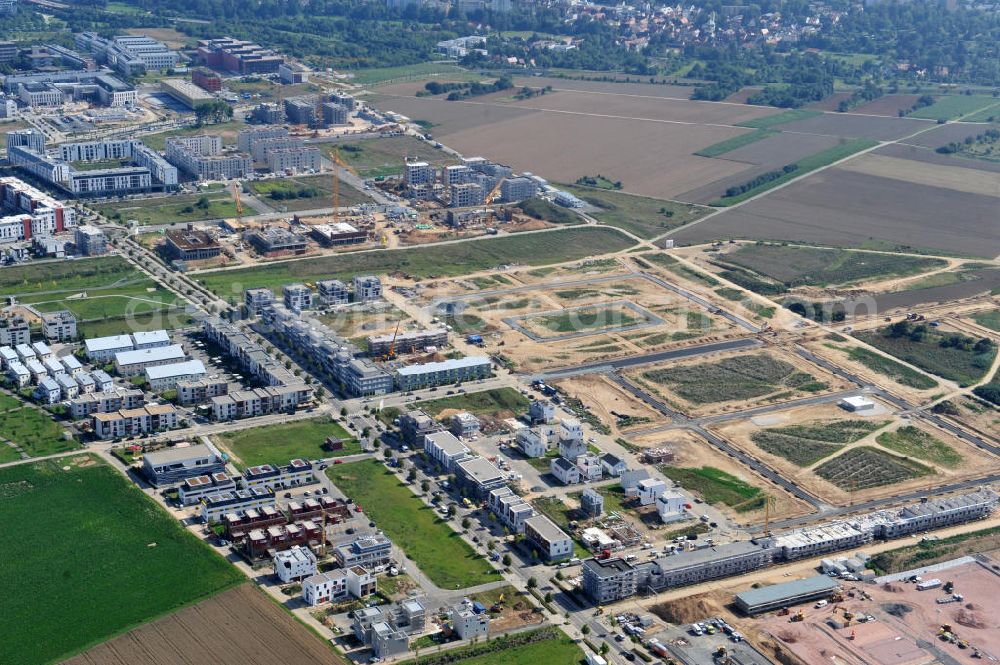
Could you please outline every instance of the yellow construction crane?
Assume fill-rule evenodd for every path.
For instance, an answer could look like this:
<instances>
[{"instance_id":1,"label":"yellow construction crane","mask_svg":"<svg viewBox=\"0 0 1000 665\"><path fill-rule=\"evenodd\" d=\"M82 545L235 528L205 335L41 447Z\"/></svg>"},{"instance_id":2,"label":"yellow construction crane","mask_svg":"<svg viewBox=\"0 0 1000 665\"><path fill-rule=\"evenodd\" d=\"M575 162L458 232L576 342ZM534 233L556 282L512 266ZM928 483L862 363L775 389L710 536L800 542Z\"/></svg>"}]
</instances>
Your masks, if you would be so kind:
<instances>
[{"instance_id":1,"label":"yellow construction crane","mask_svg":"<svg viewBox=\"0 0 1000 665\"><path fill-rule=\"evenodd\" d=\"M501 177L491 191L487 195L484 199L484 204L487 205L491 204L494 198L498 195L505 180L505 177Z\"/></svg>"},{"instance_id":2,"label":"yellow construction crane","mask_svg":"<svg viewBox=\"0 0 1000 665\"><path fill-rule=\"evenodd\" d=\"M764 498L765 500L765 518L764 533L765 537L769 537L771 534L770 528L771 510L773 503L774 505L775 500L774 496L770 494L765 494Z\"/></svg>"}]
</instances>

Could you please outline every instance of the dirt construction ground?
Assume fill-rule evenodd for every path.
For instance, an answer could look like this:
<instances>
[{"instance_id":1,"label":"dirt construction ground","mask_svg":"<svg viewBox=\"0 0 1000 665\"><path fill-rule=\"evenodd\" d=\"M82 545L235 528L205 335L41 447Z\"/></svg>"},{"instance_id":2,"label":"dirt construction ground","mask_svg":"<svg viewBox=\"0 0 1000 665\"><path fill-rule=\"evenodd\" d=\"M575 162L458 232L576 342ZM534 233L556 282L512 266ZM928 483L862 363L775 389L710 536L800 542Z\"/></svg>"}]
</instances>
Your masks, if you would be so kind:
<instances>
[{"instance_id":1,"label":"dirt construction ground","mask_svg":"<svg viewBox=\"0 0 1000 665\"><path fill-rule=\"evenodd\" d=\"M767 491L773 496L772 515L776 514L786 518L811 513L811 507L779 489L768 481L719 451L705 440L693 432L678 429L629 439L632 444L644 448L670 448L674 453L674 459L669 466L684 468L710 466L732 475L744 482ZM737 523L750 524L762 523L765 518L765 509L745 512L736 512L721 504L715 505Z\"/></svg>"},{"instance_id":2,"label":"dirt construction ground","mask_svg":"<svg viewBox=\"0 0 1000 665\"><path fill-rule=\"evenodd\" d=\"M297 622L286 612L250 584L245 584L129 632L93 648L67 661L65 665L205 665L271 665L278 663L285 665L343 665L344 661L338 657L318 638Z\"/></svg>"},{"instance_id":3,"label":"dirt construction ground","mask_svg":"<svg viewBox=\"0 0 1000 665\"><path fill-rule=\"evenodd\" d=\"M734 325L721 317L707 313L704 309L644 278L630 275L614 276L576 274L572 277L580 282L538 284L536 288L513 291L501 284L464 299L452 305L457 313L453 322L462 327L473 325L468 331L489 336L488 343L504 343L496 349L514 362L519 371L536 371L614 357L724 339L739 334ZM433 303L442 293L454 293L455 287L447 283L437 283L434 289L424 289L425 304ZM630 309L629 303L637 303L638 309ZM529 331L536 339L522 331Z\"/></svg>"},{"instance_id":4,"label":"dirt construction ground","mask_svg":"<svg viewBox=\"0 0 1000 665\"><path fill-rule=\"evenodd\" d=\"M613 435L617 436L639 428L648 427L665 420L661 414L601 374L579 376L555 382L555 385L569 397L581 399L585 407L611 428ZM620 425L620 420L612 413L630 417L625 425Z\"/></svg>"},{"instance_id":5,"label":"dirt construction ground","mask_svg":"<svg viewBox=\"0 0 1000 665\"><path fill-rule=\"evenodd\" d=\"M772 636L785 648L805 663L837 663L841 665L921 665L933 663L963 664L994 662L1000 655L1000 596L996 592L1000 585L1000 577L990 566L994 561L987 563L969 563L935 573L937 578L954 582L956 592L965 596L962 602L939 604L935 600L947 596L939 589L918 591L913 583L895 582L878 585L866 584L861 587L872 599L865 599L859 595L818 609L810 605L803 608L804 622L790 623L787 616L770 615L756 620L756 627ZM826 623L831 619L843 624L845 611L874 616L876 621L852 624L838 629ZM939 638L939 633L943 624L950 624L953 633L969 644L965 649ZM976 649L980 650L981 658L972 656Z\"/></svg>"},{"instance_id":6,"label":"dirt construction ground","mask_svg":"<svg viewBox=\"0 0 1000 665\"><path fill-rule=\"evenodd\" d=\"M981 476L1000 466L1000 461L983 451L974 448L941 430L924 427L917 421L906 421L893 416L881 402L876 402L882 407L882 413L860 418L832 404L804 407L773 413L750 419L731 422L712 428L715 432L746 452L762 461L822 500L835 505L846 505L852 501L851 493L837 487L814 473L816 467L856 447L870 446L897 455L891 451L881 448L875 441L879 433L893 431L902 426L915 426L949 446L962 457L961 461L950 468L914 457L913 459L933 469L934 473L892 484L854 491L853 502L860 502L945 483L952 483ZM750 437L753 433L764 429L832 422L849 420L862 420L888 424L853 443L848 443L834 453L807 467L800 467L782 457L768 452L754 444Z\"/></svg>"}]
</instances>

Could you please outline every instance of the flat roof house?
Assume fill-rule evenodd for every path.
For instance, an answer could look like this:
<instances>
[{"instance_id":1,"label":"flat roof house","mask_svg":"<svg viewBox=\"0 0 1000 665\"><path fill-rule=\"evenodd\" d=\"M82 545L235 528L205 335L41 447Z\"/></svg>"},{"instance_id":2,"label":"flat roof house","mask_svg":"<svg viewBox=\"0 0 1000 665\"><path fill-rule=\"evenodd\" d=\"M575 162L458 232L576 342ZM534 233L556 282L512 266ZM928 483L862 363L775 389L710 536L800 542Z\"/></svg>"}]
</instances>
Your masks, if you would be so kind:
<instances>
[{"instance_id":1,"label":"flat roof house","mask_svg":"<svg viewBox=\"0 0 1000 665\"><path fill-rule=\"evenodd\" d=\"M424 440L424 451L446 471L451 471L457 463L469 456L470 449L450 432L440 431L425 435Z\"/></svg>"},{"instance_id":2,"label":"flat roof house","mask_svg":"<svg viewBox=\"0 0 1000 665\"><path fill-rule=\"evenodd\" d=\"M92 363L111 361L117 353L134 349L134 343L130 335L116 335L103 337L85 339L84 346L87 357Z\"/></svg>"},{"instance_id":3,"label":"flat roof house","mask_svg":"<svg viewBox=\"0 0 1000 665\"><path fill-rule=\"evenodd\" d=\"M120 375L128 377L139 375L148 367L178 363L186 359L186 354L180 345L165 346L134 350L122 351L115 354L115 366Z\"/></svg>"},{"instance_id":4,"label":"flat roof house","mask_svg":"<svg viewBox=\"0 0 1000 665\"><path fill-rule=\"evenodd\" d=\"M545 515L536 515L524 521L525 529L525 536L528 542L539 551L540 556L548 561L556 561L573 557L573 540Z\"/></svg>"},{"instance_id":5,"label":"flat roof house","mask_svg":"<svg viewBox=\"0 0 1000 665\"><path fill-rule=\"evenodd\" d=\"M167 485L180 482L187 478L203 475L224 472L225 462L222 454L214 445L208 443L182 447L173 447L145 454L143 458L143 466L144 474L151 483L157 486Z\"/></svg>"}]
</instances>

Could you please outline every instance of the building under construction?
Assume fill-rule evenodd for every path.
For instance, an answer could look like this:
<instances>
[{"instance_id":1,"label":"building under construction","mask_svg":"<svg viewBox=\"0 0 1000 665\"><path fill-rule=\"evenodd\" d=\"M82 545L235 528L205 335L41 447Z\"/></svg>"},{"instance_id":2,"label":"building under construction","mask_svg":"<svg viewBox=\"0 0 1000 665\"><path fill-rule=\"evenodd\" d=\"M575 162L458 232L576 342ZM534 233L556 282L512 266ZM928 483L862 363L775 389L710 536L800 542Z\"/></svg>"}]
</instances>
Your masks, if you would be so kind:
<instances>
[{"instance_id":1,"label":"building under construction","mask_svg":"<svg viewBox=\"0 0 1000 665\"><path fill-rule=\"evenodd\" d=\"M368 353L375 357L391 356L400 353L410 353L420 351L432 346L440 348L448 345L448 334L445 328L437 328L424 331L408 332L396 334L374 335L367 337Z\"/></svg>"}]
</instances>

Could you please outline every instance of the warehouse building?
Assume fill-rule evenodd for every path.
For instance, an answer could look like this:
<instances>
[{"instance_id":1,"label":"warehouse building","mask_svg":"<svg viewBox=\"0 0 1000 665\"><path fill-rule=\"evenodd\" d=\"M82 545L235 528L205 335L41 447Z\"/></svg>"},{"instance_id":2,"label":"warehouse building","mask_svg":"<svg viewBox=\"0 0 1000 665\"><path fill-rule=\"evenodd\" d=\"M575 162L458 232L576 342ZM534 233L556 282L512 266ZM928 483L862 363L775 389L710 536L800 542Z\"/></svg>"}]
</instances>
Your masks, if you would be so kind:
<instances>
[{"instance_id":1,"label":"warehouse building","mask_svg":"<svg viewBox=\"0 0 1000 665\"><path fill-rule=\"evenodd\" d=\"M816 600L827 598L840 588L838 583L828 576L821 575L803 579L762 587L737 594L734 598L736 607L747 615L754 615Z\"/></svg>"}]
</instances>

